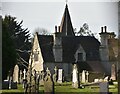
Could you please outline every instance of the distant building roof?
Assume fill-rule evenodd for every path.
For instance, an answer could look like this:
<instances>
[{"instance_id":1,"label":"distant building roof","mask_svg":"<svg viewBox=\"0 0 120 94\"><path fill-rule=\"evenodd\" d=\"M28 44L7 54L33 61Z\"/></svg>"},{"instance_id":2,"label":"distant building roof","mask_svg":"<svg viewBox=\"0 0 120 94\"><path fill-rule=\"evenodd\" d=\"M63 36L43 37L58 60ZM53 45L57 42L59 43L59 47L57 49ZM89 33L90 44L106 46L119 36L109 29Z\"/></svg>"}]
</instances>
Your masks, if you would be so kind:
<instances>
[{"instance_id":1,"label":"distant building roof","mask_svg":"<svg viewBox=\"0 0 120 94\"><path fill-rule=\"evenodd\" d=\"M65 36L67 37L62 37L62 41L63 57L63 62L74 62L75 60L74 55L76 51L78 48L79 44L81 44L81 45L85 51L87 56L86 57L87 60L89 61L96 60L100 60L99 52L99 48L100 44L98 40L94 37L88 36L78 36L74 37L70 36ZM51 35L38 35L38 39L42 53L44 61L47 62L52 62L56 60L54 60L53 49L53 36Z\"/></svg>"}]
</instances>

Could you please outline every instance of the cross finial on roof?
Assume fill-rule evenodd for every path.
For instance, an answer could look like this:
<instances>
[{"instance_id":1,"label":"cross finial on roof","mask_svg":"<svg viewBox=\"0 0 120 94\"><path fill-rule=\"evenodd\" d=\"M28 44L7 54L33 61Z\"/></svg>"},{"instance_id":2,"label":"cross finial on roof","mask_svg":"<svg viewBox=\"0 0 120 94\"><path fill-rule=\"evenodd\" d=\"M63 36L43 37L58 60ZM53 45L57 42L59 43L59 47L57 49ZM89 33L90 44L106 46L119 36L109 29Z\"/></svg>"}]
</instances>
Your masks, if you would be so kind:
<instances>
[{"instance_id":1,"label":"cross finial on roof","mask_svg":"<svg viewBox=\"0 0 120 94\"><path fill-rule=\"evenodd\" d=\"M68 2L68 0L66 0L66 5Z\"/></svg>"}]
</instances>

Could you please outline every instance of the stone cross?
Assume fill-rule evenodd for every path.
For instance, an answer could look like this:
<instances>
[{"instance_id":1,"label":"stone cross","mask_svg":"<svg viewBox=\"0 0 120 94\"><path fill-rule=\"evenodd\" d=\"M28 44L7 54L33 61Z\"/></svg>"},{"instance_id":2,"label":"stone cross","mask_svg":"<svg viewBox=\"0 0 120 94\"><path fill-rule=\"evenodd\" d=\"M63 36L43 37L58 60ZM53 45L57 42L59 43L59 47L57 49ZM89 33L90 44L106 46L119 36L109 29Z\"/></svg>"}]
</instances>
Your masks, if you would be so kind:
<instances>
[{"instance_id":1,"label":"stone cross","mask_svg":"<svg viewBox=\"0 0 120 94\"><path fill-rule=\"evenodd\" d=\"M18 80L19 76L18 78L19 74L19 66L17 65L15 65L13 75L13 82L17 82L18 84Z\"/></svg>"},{"instance_id":2,"label":"stone cross","mask_svg":"<svg viewBox=\"0 0 120 94\"><path fill-rule=\"evenodd\" d=\"M61 83L62 83L62 82L63 78L62 80L63 76L63 69L58 69L58 81L56 82Z\"/></svg>"},{"instance_id":3,"label":"stone cross","mask_svg":"<svg viewBox=\"0 0 120 94\"><path fill-rule=\"evenodd\" d=\"M73 70L72 74L73 72L72 79L72 84L73 88L78 88L79 86L78 76L78 72L77 65L75 63L73 66Z\"/></svg>"},{"instance_id":4,"label":"stone cross","mask_svg":"<svg viewBox=\"0 0 120 94\"><path fill-rule=\"evenodd\" d=\"M86 81L86 77L85 79L86 74L85 76L85 70L83 70L82 75L82 82L85 83Z\"/></svg>"},{"instance_id":5,"label":"stone cross","mask_svg":"<svg viewBox=\"0 0 120 94\"><path fill-rule=\"evenodd\" d=\"M26 70L24 68L23 75L24 73L23 79L26 79Z\"/></svg>"}]
</instances>

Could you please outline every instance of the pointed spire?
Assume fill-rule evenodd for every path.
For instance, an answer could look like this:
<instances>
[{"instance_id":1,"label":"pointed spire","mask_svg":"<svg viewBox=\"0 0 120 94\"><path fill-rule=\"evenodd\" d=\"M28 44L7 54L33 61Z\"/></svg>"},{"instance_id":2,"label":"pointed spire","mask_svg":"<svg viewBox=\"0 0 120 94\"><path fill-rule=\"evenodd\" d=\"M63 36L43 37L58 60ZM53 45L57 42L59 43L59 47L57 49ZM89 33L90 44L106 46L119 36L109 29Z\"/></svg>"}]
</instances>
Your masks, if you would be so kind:
<instances>
[{"instance_id":1,"label":"pointed spire","mask_svg":"<svg viewBox=\"0 0 120 94\"><path fill-rule=\"evenodd\" d=\"M62 19L60 27L60 32L61 32L63 36L74 36L75 34L74 33L72 24L69 12L68 7L68 5L66 4L64 13Z\"/></svg>"}]
</instances>

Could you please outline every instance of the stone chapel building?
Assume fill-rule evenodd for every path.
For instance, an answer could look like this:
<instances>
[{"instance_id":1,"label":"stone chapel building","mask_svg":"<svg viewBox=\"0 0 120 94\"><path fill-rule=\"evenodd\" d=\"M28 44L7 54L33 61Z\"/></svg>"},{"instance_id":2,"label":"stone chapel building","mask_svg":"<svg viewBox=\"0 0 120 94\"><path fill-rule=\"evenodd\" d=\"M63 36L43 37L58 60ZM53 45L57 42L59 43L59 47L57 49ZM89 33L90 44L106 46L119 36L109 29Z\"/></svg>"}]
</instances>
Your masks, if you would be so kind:
<instances>
[{"instance_id":1,"label":"stone chapel building","mask_svg":"<svg viewBox=\"0 0 120 94\"><path fill-rule=\"evenodd\" d=\"M100 43L94 36L75 36L74 30L73 28L71 19L68 8L68 5L66 4L63 16L61 22L60 26L55 26L55 33L52 35L39 35L37 32L34 36L32 51L32 57L30 57L29 62L30 65L32 61L33 70L34 69L37 71L45 71L47 67L48 67L52 74L54 73L54 69L55 65L58 69L63 69L65 78L66 77L70 77L70 76L72 73L72 68L74 63L77 63L79 70L82 71L83 69L88 71L99 72L105 73L106 72L101 62L100 53L99 51Z\"/></svg>"}]
</instances>

